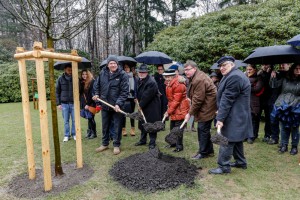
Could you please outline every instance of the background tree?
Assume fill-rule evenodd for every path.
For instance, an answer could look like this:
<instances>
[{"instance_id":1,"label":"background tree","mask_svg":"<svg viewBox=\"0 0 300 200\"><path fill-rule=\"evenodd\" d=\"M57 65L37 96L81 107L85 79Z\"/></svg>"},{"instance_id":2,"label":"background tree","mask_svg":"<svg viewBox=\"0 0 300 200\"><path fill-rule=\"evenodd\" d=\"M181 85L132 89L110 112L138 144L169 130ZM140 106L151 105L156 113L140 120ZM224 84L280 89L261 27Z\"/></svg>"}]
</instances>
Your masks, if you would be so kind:
<instances>
[{"instance_id":1,"label":"background tree","mask_svg":"<svg viewBox=\"0 0 300 200\"><path fill-rule=\"evenodd\" d=\"M24 26L32 31L39 30L46 35L47 43L47 48L54 49L54 41L62 39L70 39L78 34L86 28L91 20L94 18L99 10L103 5L101 0L92 0L85 2L78 0L66 0L62 2L61 1L47 0L43 1L37 0L22 0L18 1L8 0L1 0L0 3L10 14ZM57 113L55 96L54 75L53 60L49 58L49 72L50 98L51 102L53 135L55 154L55 174L59 175L63 174L61 163L60 149L58 133L57 117ZM87 13L85 9L94 7L98 9L92 9ZM87 2L88 6L85 5Z\"/></svg>"}]
</instances>

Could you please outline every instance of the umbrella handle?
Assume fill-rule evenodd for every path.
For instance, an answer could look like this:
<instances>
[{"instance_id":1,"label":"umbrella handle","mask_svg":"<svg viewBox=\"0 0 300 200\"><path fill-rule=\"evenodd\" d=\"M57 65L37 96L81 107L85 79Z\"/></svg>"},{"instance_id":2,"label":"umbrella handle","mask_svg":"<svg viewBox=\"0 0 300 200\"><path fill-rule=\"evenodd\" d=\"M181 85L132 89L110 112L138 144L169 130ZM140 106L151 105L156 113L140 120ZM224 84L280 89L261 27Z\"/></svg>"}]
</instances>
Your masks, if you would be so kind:
<instances>
[{"instance_id":1,"label":"umbrella handle","mask_svg":"<svg viewBox=\"0 0 300 200\"><path fill-rule=\"evenodd\" d=\"M180 128L181 130L187 122L188 120L185 119L181 125Z\"/></svg>"},{"instance_id":2,"label":"umbrella handle","mask_svg":"<svg viewBox=\"0 0 300 200\"><path fill-rule=\"evenodd\" d=\"M139 109L139 111L140 111L144 121L146 122L144 123L147 123L146 119L142 110L139 104L138 98L137 100L136 98L136 103Z\"/></svg>"},{"instance_id":3,"label":"umbrella handle","mask_svg":"<svg viewBox=\"0 0 300 200\"><path fill-rule=\"evenodd\" d=\"M108 106L112 108L113 109L114 109L116 108L112 105L99 98L96 99L101 102L102 103L103 103ZM129 115L123 111L120 109L120 113L124 114L125 115Z\"/></svg>"}]
</instances>

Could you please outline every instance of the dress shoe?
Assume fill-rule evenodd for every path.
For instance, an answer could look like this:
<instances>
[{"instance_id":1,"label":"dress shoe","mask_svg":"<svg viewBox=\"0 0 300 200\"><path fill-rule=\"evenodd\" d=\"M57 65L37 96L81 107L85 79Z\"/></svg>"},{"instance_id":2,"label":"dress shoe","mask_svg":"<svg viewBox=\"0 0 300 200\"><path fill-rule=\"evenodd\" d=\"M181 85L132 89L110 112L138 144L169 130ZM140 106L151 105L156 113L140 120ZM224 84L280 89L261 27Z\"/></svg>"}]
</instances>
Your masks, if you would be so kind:
<instances>
[{"instance_id":1,"label":"dress shoe","mask_svg":"<svg viewBox=\"0 0 300 200\"><path fill-rule=\"evenodd\" d=\"M169 148L176 147L176 145L174 144L170 145L167 145L163 148Z\"/></svg>"},{"instance_id":2,"label":"dress shoe","mask_svg":"<svg viewBox=\"0 0 300 200\"><path fill-rule=\"evenodd\" d=\"M184 150L181 148L176 148L172 151L175 152L179 152Z\"/></svg>"},{"instance_id":3,"label":"dress shoe","mask_svg":"<svg viewBox=\"0 0 300 200\"><path fill-rule=\"evenodd\" d=\"M196 159L201 159L214 156L214 155L212 152L211 154L205 155L201 154L197 154L192 157L192 159L198 160Z\"/></svg>"},{"instance_id":4,"label":"dress shoe","mask_svg":"<svg viewBox=\"0 0 300 200\"><path fill-rule=\"evenodd\" d=\"M231 173L231 170L230 169L226 169L226 170L219 167L218 168L212 169L209 170L209 174L226 174Z\"/></svg>"},{"instance_id":5,"label":"dress shoe","mask_svg":"<svg viewBox=\"0 0 300 200\"><path fill-rule=\"evenodd\" d=\"M100 147L96 148L96 150L94 151L98 152L96 153L104 151L108 149L108 146L101 145Z\"/></svg>"},{"instance_id":6,"label":"dress shoe","mask_svg":"<svg viewBox=\"0 0 300 200\"><path fill-rule=\"evenodd\" d=\"M269 143L267 142L271 139L268 137L264 137L262 140L262 142L264 142Z\"/></svg>"},{"instance_id":7,"label":"dress shoe","mask_svg":"<svg viewBox=\"0 0 300 200\"><path fill-rule=\"evenodd\" d=\"M292 147L291 152L290 150L290 155L296 155L298 152L297 147Z\"/></svg>"},{"instance_id":8,"label":"dress shoe","mask_svg":"<svg viewBox=\"0 0 300 200\"><path fill-rule=\"evenodd\" d=\"M138 141L140 142L135 143L135 146L139 146L146 145L146 143L144 142Z\"/></svg>"},{"instance_id":9,"label":"dress shoe","mask_svg":"<svg viewBox=\"0 0 300 200\"><path fill-rule=\"evenodd\" d=\"M247 165L242 164L238 164L235 162L230 162L230 166L233 167L238 168L247 169Z\"/></svg>"},{"instance_id":10,"label":"dress shoe","mask_svg":"<svg viewBox=\"0 0 300 200\"><path fill-rule=\"evenodd\" d=\"M275 140L271 138L270 139L268 142L269 145L278 144L278 141Z\"/></svg>"},{"instance_id":11,"label":"dress shoe","mask_svg":"<svg viewBox=\"0 0 300 200\"><path fill-rule=\"evenodd\" d=\"M89 138L91 135L91 130L89 129L87 129L87 136L86 134L85 138Z\"/></svg>"},{"instance_id":12,"label":"dress shoe","mask_svg":"<svg viewBox=\"0 0 300 200\"><path fill-rule=\"evenodd\" d=\"M149 145L149 149L154 149L156 146L157 145Z\"/></svg>"},{"instance_id":13,"label":"dress shoe","mask_svg":"<svg viewBox=\"0 0 300 200\"><path fill-rule=\"evenodd\" d=\"M288 151L288 146L286 145L281 145L281 148L279 149L279 153L283 153Z\"/></svg>"},{"instance_id":14,"label":"dress shoe","mask_svg":"<svg viewBox=\"0 0 300 200\"><path fill-rule=\"evenodd\" d=\"M248 138L247 141L248 144L253 144L254 142L254 140L250 138Z\"/></svg>"}]
</instances>

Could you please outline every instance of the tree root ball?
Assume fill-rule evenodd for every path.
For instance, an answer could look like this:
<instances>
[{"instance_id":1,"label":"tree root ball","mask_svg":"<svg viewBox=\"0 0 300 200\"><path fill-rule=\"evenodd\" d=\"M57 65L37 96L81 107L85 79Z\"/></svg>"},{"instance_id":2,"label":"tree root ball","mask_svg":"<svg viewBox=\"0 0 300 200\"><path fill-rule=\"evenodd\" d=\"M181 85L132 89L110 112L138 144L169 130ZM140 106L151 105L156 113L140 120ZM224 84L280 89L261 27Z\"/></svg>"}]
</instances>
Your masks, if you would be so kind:
<instances>
[{"instance_id":1,"label":"tree root ball","mask_svg":"<svg viewBox=\"0 0 300 200\"><path fill-rule=\"evenodd\" d=\"M139 191L154 192L158 190L163 190L172 189L184 184L188 186L192 186L194 184L194 180L198 173L196 166L191 164L185 159L159 153L159 156L153 156L153 154L158 155L156 151L152 152L150 149L149 152L137 154L132 155L119 161L115 163L109 173L113 178L113 179L121 184L125 187L132 191Z\"/></svg>"}]
</instances>

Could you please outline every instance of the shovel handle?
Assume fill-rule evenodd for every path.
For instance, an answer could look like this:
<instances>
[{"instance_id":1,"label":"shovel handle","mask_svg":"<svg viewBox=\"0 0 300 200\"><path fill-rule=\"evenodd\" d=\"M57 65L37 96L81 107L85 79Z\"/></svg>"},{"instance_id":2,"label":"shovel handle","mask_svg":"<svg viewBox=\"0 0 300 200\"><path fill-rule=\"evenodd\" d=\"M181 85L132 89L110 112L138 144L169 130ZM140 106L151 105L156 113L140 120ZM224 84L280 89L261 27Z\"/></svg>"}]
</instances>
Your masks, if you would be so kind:
<instances>
[{"instance_id":1,"label":"shovel handle","mask_svg":"<svg viewBox=\"0 0 300 200\"><path fill-rule=\"evenodd\" d=\"M113 109L114 109L116 108L112 105L99 98L96 99L101 102L102 103L103 103L108 106L112 108ZM120 109L120 113L125 114L123 115L127 115L127 113L126 113Z\"/></svg>"},{"instance_id":2,"label":"shovel handle","mask_svg":"<svg viewBox=\"0 0 300 200\"><path fill-rule=\"evenodd\" d=\"M182 123L180 127L181 130L187 122L188 120L185 119Z\"/></svg>"},{"instance_id":3,"label":"shovel handle","mask_svg":"<svg viewBox=\"0 0 300 200\"><path fill-rule=\"evenodd\" d=\"M221 129L220 125L217 125L217 133L220 134L221 134Z\"/></svg>"},{"instance_id":4,"label":"shovel handle","mask_svg":"<svg viewBox=\"0 0 300 200\"><path fill-rule=\"evenodd\" d=\"M164 123L164 122L167 117L165 114L162 120L162 123Z\"/></svg>"},{"instance_id":5,"label":"shovel handle","mask_svg":"<svg viewBox=\"0 0 300 200\"><path fill-rule=\"evenodd\" d=\"M140 111L142 116L145 123L147 123L146 119L142 110L139 104L139 102L136 98L136 103L139 109L139 111Z\"/></svg>"}]
</instances>

